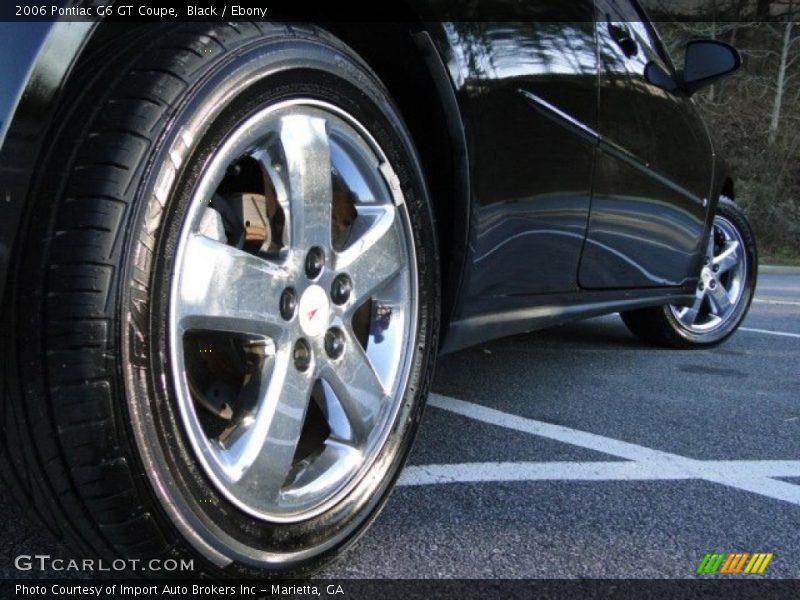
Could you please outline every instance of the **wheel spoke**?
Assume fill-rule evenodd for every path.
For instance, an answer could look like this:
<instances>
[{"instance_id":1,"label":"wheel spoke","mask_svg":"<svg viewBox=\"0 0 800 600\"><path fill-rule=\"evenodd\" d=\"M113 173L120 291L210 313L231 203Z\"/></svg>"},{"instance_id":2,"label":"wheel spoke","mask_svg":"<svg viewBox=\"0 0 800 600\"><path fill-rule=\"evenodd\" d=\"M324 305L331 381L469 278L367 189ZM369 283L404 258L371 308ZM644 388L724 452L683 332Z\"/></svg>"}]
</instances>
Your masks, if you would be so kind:
<instances>
[{"instance_id":1,"label":"wheel spoke","mask_svg":"<svg viewBox=\"0 0 800 600\"><path fill-rule=\"evenodd\" d=\"M728 312L732 306L730 298L727 292L722 285L717 285L714 289L709 291L709 298L713 313L719 317L724 317Z\"/></svg>"},{"instance_id":2,"label":"wheel spoke","mask_svg":"<svg viewBox=\"0 0 800 600\"><path fill-rule=\"evenodd\" d=\"M363 459L363 455L357 448L339 440L327 439L323 449L312 463L304 465L293 475L292 480L282 494L288 499L300 503L310 487L327 486L334 487L338 474L342 469L349 470L355 470Z\"/></svg>"},{"instance_id":3,"label":"wheel spoke","mask_svg":"<svg viewBox=\"0 0 800 600\"><path fill-rule=\"evenodd\" d=\"M712 264L718 266L718 273L721 274L726 272L738 265L741 259L740 247L738 241L732 241L727 243L725 248L718 256L714 257Z\"/></svg>"},{"instance_id":4,"label":"wheel spoke","mask_svg":"<svg viewBox=\"0 0 800 600\"><path fill-rule=\"evenodd\" d=\"M402 267L402 250L396 225L396 208L388 205L369 209L375 221L365 233L345 250L338 255L336 263L337 270L348 273L354 283L353 295L355 308L371 297L373 293L398 273Z\"/></svg>"},{"instance_id":5,"label":"wheel spoke","mask_svg":"<svg viewBox=\"0 0 800 600\"><path fill-rule=\"evenodd\" d=\"M279 300L289 275L281 268L257 257L202 235L190 234L186 244L178 290L177 314L180 326L184 330L196 329L261 334L271 336L276 335L282 328L278 315Z\"/></svg>"},{"instance_id":6,"label":"wheel spoke","mask_svg":"<svg viewBox=\"0 0 800 600\"><path fill-rule=\"evenodd\" d=\"M298 115L282 117L280 137L288 172L289 201L290 209L288 217L291 223L292 245L305 249L316 245L325 248L331 247L332 184L330 150L325 121L320 118Z\"/></svg>"},{"instance_id":7,"label":"wheel spoke","mask_svg":"<svg viewBox=\"0 0 800 600\"><path fill-rule=\"evenodd\" d=\"M715 234L715 229L713 225L709 235L707 244L706 257L709 261L713 258L714 254Z\"/></svg>"},{"instance_id":8,"label":"wheel spoke","mask_svg":"<svg viewBox=\"0 0 800 600\"><path fill-rule=\"evenodd\" d=\"M687 307L686 311L682 314L681 319L688 326L694 325L697 320L700 311L705 297L705 292L698 292L694 302L690 307Z\"/></svg>"},{"instance_id":9,"label":"wheel spoke","mask_svg":"<svg viewBox=\"0 0 800 600\"><path fill-rule=\"evenodd\" d=\"M274 500L278 497L290 471L302 429L313 385L312 371L302 373L294 367L290 349L284 349L276 355L275 365L261 386L259 403L252 421L240 426L240 431L234 432L223 453L229 478L254 497L260 496Z\"/></svg>"},{"instance_id":10,"label":"wheel spoke","mask_svg":"<svg viewBox=\"0 0 800 600\"><path fill-rule=\"evenodd\" d=\"M325 364L320 375L330 386L342 407L354 433L356 443L364 441L371 430L386 399L386 391L370 360L359 343L353 335L349 333L346 336L346 349L341 358L334 363Z\"/></svg>"}]
</instances>

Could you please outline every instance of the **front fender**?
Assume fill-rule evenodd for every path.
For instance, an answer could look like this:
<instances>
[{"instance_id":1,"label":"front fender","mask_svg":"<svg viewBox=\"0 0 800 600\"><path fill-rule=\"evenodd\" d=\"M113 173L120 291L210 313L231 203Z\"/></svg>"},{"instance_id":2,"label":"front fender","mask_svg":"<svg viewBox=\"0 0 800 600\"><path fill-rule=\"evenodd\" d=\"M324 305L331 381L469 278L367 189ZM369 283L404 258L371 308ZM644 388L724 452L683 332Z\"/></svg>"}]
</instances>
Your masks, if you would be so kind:
<instances>
[{"instance_id":1,"label":"front fender","mask_svg":"<svg viewBox=\"0 0 800 600\"><path fill-rule=\"evenodd\" d=\"M0 90L0 299L4 295L11 255L37 159L43 146L59 96L75 62L96 24L88 22L57 21L53 22L0 22L0 81L4 82Z\"/></svg>"}]
</instances>

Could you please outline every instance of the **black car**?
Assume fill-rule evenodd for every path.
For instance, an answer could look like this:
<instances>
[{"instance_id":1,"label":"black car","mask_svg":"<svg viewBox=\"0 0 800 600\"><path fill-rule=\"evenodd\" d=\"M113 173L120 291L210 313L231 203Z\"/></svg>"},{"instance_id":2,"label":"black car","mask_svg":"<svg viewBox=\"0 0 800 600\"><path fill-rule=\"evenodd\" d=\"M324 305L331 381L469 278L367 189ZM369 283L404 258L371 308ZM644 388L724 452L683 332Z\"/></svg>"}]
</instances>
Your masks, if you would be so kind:
<instances>
[{"instance_id":1,"label":"black car","mask_svg":"<svg viewBox=\"0 0 800 600\"><path fill-rule=\"evenodd\" d=\"M451 352L489 339L617 311L634 333L655 344L706 349L734 333L749 308L758 272L754 236L735 200L734 185L690 96L741 65L737 51L717 41L690 42L682 68L676 68L642 9L631 0L544 0L516 4L516 20L406 20L370 23L182 22L178 19L136 24L107 19L2 24L3 85L0 94L0 285L3 292L3 473L16 493L84 557L185 559L209 576L307 572L334 556L362 533L388 498L419 425L438 352Z\"/></svg>"}]
</instances>

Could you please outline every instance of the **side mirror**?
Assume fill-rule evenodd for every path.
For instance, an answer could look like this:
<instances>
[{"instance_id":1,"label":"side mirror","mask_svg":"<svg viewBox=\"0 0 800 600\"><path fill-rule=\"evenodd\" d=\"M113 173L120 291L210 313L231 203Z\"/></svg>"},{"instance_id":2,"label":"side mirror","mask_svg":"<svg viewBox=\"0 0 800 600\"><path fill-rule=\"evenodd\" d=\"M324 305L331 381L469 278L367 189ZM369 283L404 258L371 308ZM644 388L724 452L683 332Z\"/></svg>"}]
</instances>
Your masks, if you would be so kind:
<instances>
[{"instance_id":1,"label":"side mirror","mask_svg":"<svg viewBox=\"0 0 800 600\"><path fill-rule=\"evenodd\" d=\"M688 94L692 94L698 90L735 71L741 66L741 57L737 50L728 44L722 42L707 40L690 41L686 47L684 68L681 75L682 77L681 86Z\"/></svg>"},{"instance_id":2,"label":"side mirror","mask_svg":"<svg viewBox=\"0 0 800 600\"><path fill-rule=\"evenodd\" d=\"M647 82L670 93L675 91L680 87L674 79L661 65L653 61L649 61L645 67L644 76Z\"/></svg>"}]
</instances>

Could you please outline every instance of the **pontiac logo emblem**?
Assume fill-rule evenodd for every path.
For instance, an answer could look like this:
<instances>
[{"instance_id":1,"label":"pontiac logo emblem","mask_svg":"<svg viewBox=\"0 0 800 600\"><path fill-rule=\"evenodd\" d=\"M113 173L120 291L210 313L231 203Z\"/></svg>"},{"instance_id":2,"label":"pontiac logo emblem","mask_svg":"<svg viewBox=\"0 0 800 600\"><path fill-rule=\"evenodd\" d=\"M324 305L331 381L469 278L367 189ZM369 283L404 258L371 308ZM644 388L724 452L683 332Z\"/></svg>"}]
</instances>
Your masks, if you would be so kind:
<instances>
[{"instance_id":1,"label":"pontiac logo emblem","mask_svg":"<svg viewBox=\"0 0 800 600\"><path fill-rule=\"evenodd\" d=\"M301 328L304 334L310 337L316 337L324 334L330 323L330 318L331 314L329 301L325 291L318 285L312 285L302 294L299 304L299 320Z\"/></svg>"}]
</instances>

